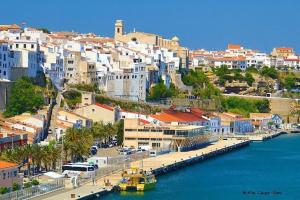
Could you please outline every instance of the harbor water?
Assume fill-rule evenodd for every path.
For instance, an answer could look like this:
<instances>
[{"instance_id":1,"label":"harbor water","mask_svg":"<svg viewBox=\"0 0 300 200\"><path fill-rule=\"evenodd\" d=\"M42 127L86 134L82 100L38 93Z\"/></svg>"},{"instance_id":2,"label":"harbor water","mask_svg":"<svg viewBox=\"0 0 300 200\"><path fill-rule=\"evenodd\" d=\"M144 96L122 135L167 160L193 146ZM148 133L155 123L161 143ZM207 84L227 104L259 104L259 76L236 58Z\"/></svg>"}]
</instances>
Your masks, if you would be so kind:
<instances>
[{"instance_id":1,"label":"harbor water","mask_svg":"<svg viewBox=\"0 0 300 200\"><path fill-rule=\"evenodd\" d=\"M253 143L248 147L215 158L210 160L187 167L163 176L158 177L158 182L155 189L142 193L131 192L123 193L111 193L100 199L109 200L137 200L141 199L145 200L160 199L169 200L182 199L186 200L190 199L213 200L221 200L261 199L300 200L300 134L294 135L284 135L274 139L264 142Z\"/></svg>"}]
</instances>

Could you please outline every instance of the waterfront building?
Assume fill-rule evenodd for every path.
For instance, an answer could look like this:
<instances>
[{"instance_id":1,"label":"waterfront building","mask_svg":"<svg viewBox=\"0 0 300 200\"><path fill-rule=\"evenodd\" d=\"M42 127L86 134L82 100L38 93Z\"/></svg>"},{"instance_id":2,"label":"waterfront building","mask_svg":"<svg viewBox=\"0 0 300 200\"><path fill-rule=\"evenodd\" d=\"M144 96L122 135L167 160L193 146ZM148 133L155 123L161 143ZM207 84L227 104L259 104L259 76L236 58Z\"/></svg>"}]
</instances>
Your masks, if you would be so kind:
<instances>
[{"instance_id":1,"label":"waterfront building","mask_svg":"<svg viewBox=\"0 0 300 200\"><path fill-rule=\"evenodd\" d=\"M156 123L165 124L170 124L187 125L205 126L208 130L210 122L208 118L203 117L204 113L204 111L197 108L181 107L176 107L174 106L169 109L162 112L154 115L150 115L150 117L154 118L156 122Z\"/></svg>"},{"instance_id":2,"label":"waterfront building","mask_svg":"<svg viewBox=\"0 0 300 200\"><path fill-rule=\"evenodd\" d=\"M147 121L140 119L124 119L124 146L137 148L139 147L146 146L152 149L159 151L171 150L174 151L184 151L199 147L209 143L211 138L211 135L205 131L205 127L201 126L189 125L179 125L167 124L161 125L150 123Z\"/></svg>"},{"instance_id":3,"label":"waterfront building","mask_svg":"<svg viewBox=\"0 0 300 200\"><path fill-rule=\"evenodd\" d=\"M283 123L282 119L278 114L264 113L250 113L250 118L252 119L252 123L255 128L259 130L268 129L273 127L277 128L281 127L282 123Z\"/></svg>"},{"instance_id":4,"label":"waterfront building","mask_svg":"<svg viewBox=\"0 0 300 200\"><path fill-rule=\"evenodd\" d=\"M253 128L252 121L250 118L245 118L238 114L230 113L213 113L216 115L220 117L221 119L221 123L220 134L226 134L224 135L231 134L244 134L251 133L253 132Z\"/></svg>"},{"instance_id":5,"label":"waterfront building","mask_svg":"<svg viewBox=\"0 0 300 200\"><path fill-rule=\"evenodd\" d=\"M0 185L1 187L5 187L12 191L13 184L15 183L19 185L20 186L22 186L23 182L23 177L19 175L19 172L18 165L14 163L4 161L0 161L0 172L1 170L0 177Z\"/></svg>"}]
</instances>

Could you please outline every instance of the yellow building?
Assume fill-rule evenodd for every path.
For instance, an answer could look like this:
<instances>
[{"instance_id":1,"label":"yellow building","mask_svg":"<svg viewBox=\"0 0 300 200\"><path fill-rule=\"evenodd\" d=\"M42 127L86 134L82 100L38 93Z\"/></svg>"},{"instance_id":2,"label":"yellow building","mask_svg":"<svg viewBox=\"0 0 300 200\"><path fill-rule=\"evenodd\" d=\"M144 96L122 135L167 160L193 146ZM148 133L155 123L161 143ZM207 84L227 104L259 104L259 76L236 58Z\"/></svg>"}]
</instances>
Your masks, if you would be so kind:
<instances>
[{"instance_id":1,"label":"yellow building","mask_svg":"<svg viewBox=\"0 0 300 200\"><path fill-rule=\"evenodd\" d=\"M122 20L117 20L115 24L115 40L120 41L126 43L130 41L138 41L141 43L147 44L155 46L158 46L162 48L166 48L171 50L177 54L177 56L181 58L181 67L184 68L188 67L188 63L189 51L187 48L180 46L180 42L179 38L175 36L171 39L166 39L161 36L156 34L140 32L136 32L136 31L125 34L125 27Z\"/></svg>"},{"instance_id":2,"label":"yellow building","mask_svg":"<svg viewBox=\"0 0 300 200\"><path fill-rule=\"evenodd\" d=\"M170 124L162 125L151 124L145 120L137 119L124 119L124 146L137 148L142 146L157 150L167 150L184 151L202 146L210 142L211 135L205 132L205 127L201 126L187 125L174 125Z\"/></svg>"},{"instance_id":3,"label":"yellow building","mask_svg":"<svg viewBox=\"0 0 300 200\"><path fill-rule=\"evenodd\" d=\"M118 109L116 108L111 107L104 104L101 104L97 103L95 104L84 106L80 108L75 109L74 112L75 113L90 119L94 122L101 122L101 121L106 124L108 123L112 123L116 122L119 118L120 115Z\"/></svg>"}]
</instances>

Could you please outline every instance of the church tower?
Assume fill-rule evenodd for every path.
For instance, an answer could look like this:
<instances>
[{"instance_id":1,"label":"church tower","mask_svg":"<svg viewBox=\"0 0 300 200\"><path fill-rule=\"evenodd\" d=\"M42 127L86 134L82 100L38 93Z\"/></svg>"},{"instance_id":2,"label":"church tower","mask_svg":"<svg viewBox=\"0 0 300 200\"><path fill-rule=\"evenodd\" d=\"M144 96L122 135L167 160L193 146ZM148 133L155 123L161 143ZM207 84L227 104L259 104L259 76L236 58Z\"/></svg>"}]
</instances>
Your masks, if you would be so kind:
<instances>
[{"instance_id":1,"label":"church tower","mask_svg":"<svg viewBox=\"0 0 300 200\"><path fill-rule=\"evenodd\" d=\"M117 40L119 40L119 39L124 33L124 28L123 21L121 20L116 20L115 27L115 34L114 38Z\"/></svg>"}]
</instances>

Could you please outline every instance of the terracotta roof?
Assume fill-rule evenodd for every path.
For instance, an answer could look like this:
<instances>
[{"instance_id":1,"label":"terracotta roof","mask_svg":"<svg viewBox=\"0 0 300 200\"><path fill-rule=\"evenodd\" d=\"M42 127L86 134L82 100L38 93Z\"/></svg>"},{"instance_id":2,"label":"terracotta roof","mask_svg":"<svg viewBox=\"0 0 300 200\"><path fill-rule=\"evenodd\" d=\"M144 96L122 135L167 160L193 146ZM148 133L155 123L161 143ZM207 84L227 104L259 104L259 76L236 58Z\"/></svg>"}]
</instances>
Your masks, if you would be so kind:
<instances>
[{"instance_id":1,"label":"terracotta roof","mask_svg":"<svg viewBox=\"0 0 300 200\"><path fill-rule=\"evenodd\" d=\"M207 121L206 119L202 118L202 111L199 109L192 109L191 112L186 112L170 110L167 110L161 113L154 115L150 115L151 117L163 122L171 123L172 122L190 122L203 121Z\"/></svg>"},{"instance_id":2,"label":"terracotta roof","mask_svg":"<svg viewBox=\"0 0 300 200\"><path fill-rule=\"evenodd\" d=\"M228 57L214 58L215 61L245 61L246 60L244 56L237 56L235 57Z\"/></svg>"},{"instance_id":3,"label":"terracotta roof","mask_svg":"<svg viewBox=\"0 0 300 200\"><path fill-rule=\"evenodd\" d=\"M293 51L293 48L287 47L278 47L274 49L276 49L276 51L286 52L284 51Z\"/></svg>"},{"instance_id":4,"label":"terracotta roof","mask_svg":"<svg viewBox=\"0 0 300 200\"><path fill-rule=\"evenodd\" d=\"M231 49L241 49L241 46L239 45L232 44L228 44L228 47L226 48Z\"/></svg>"},{"instance_id":5,"label":"terracotta roof","mask_svg":"<svg viewBox=\"0 0 300 200\"><path fill-rule=\"evenodd\" d=\"M102 108L112 111L114 110L114 108L109 106L105 104L96 103L95 105L96 105Z\"/></svg>"},{"instance_id":6,"label":"terracotta roof","mask_svg":"<svg viewBox=\"0 0 300 200\"><path fill-rule=\"evenodd\" d=\"M15 163L8 162L4 161L0 161L0 169L2 169L14 167L18 167L19 166Z\"/></svg>"},{"instance_id":7,"label":"terracotta roof","mask_svg":"<svg viewBox=\"0 0 300 200\"><path fill-rule=\"evenodd\" d=\"M260 126L262 123L262 121L252 121L252 125L256 126Z\"/></svg>"},{"instance_id":8,"label":"terracotta roof","mask_svg":"<svg viewBox=\"0 0 300 200\"><path fill-rule=\"evenodd\" d=\"M4 31L12 29L17 29L15 30L21 29L20 26L16 25L17 24L13 24L11 25L0 25L0 31Z\"/></svg>"}]
</instances>

